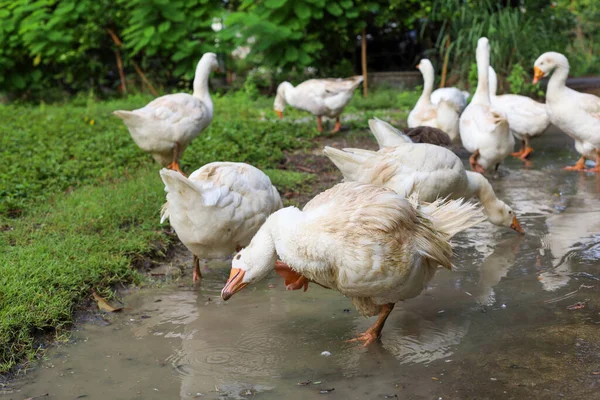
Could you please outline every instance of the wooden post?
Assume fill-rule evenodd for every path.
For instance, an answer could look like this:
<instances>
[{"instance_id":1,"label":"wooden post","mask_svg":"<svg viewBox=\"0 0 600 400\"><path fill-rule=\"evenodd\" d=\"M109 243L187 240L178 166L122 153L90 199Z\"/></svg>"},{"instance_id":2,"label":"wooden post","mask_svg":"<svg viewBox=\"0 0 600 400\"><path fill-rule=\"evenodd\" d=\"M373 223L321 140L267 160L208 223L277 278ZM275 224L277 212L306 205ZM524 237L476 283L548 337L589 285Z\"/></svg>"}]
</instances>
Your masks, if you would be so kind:
<instances>
[{"instance_id":1,"label":"wooden post","mask_svg":"<svg viewBox=\"0 0 600 400\"><path fill-rule=\"evenodd\" d=\"M118 47L115 51L117 64L121 83L120 87L121 91L121 94L125 94L127 93L125 76L124 73L122 61Z\"/></svg>"},{"instance_id":2,"label":"wooden post","mask_svg":"<svg viewBox=\"0 0 600 400\"><path fill-rule=\"evenodd\" d=\"M363 95L365 98L368 94L368 88L367 65L367 48L366 33L366 29L363 29L362 33L361 54L362 73L363 77Z\"/></svg>"},{"instance_id":3,"label":"wooden post","mask_svg":"<svg viewBox=\"0 0 600 400\"><path fill-rule=\"evenodd\" d=\"M446 81L448 64L449 60L449 55L450 41L450 37L448 34L446 37L446 47L443 65L441 80L440 85L441 88L445 87L445 83Z\"/></svg>"}]
</instances>

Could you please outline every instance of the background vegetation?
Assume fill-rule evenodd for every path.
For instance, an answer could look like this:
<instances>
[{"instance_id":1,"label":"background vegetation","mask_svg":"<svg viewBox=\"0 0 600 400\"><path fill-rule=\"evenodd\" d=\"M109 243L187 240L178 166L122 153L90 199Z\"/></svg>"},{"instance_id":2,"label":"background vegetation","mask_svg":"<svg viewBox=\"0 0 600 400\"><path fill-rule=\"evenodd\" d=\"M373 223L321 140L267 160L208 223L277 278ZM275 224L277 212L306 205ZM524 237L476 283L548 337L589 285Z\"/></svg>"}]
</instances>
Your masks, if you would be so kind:
<instances>
[{"instance_id":1,"label":"background vegetation","mask_svg":"<svg viewBox=\"0 0 600 400\"><path fill-rule=\"evenodd\" d=\"M371 70L412 69L423 55L433 58L439 69L447 57L448 63L448 82L467 85L476 39L481 35L489 36L492 44L494 65L500 76L519 75L518 64L527 74L533 61L542 51L554 50L566 53L571 61L572 73L576 76L600 72L597 56L600 44L600 3L593 0L546 0L494 2L490 0L367 0L241 0L233 1L211 0L0 0L0 92L12 99L55 99L92 89L97 93L110 96L122 92L150 88L167 91L177 87L188 87L197 61L205 51L216 51L220 56L228 77L244 75L259 65L277 82L283 77L293 80L302 79L307 66L318 76L360 73L360 36L365 28L369 45L369 66ZM270 81L259 89L273 90Z\"/></svg>"}]
</instances>

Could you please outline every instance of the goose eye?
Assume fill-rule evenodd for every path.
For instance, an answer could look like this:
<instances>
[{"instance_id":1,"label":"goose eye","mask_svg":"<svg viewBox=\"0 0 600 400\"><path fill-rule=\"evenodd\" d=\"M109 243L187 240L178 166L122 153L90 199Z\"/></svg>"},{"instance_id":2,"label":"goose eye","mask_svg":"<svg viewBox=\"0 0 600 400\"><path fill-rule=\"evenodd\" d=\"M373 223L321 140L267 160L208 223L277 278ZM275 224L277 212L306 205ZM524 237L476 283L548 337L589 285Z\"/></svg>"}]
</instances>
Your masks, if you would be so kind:
<instances>
[{"instance_id":1,"label":"goose eye","mask_svg":"<svg viewBox=\"0 0 600 400\"><path fill-rule=\"evenodd\" d=\"M508 213L512 215L512 211L508 211L510 212Z\"/></svg>"},{"instance_id":2,"label":"goose eye","mask_svg":"<svg viewBox=\"0 0 600 400\"><path fill-rule=\"evenodd\" d=\"M241 258L241 254L239 254L234 258L237 260L239 260Z\"/></svg>"}]
</instances>

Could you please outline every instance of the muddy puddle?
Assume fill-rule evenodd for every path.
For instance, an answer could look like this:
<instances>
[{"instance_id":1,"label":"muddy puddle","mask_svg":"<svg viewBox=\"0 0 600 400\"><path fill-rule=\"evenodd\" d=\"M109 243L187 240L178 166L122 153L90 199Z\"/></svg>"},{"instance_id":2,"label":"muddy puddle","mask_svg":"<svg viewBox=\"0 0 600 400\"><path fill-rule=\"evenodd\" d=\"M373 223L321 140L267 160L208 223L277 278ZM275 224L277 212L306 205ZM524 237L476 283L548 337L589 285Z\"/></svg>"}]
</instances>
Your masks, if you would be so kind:
<instances>
[{"instance_id":1,"label":"muddy puddle","mask_svg":"<svg viewBox=\"0 0 600 400\"><path fill-rule=\"evenodd\" d=\"M576 162L570 139L556 132L536 141L532 168L526 168L514 159L508 161L493 184L500 197L514 206L527 233L524 237L486 223L456 237L455 272L439 271L429 288L418 297L398 305L386 323L381 342L366 349L343 341L366 329L374 320L360 317L347 298L312 284L307 292L286 292L282 281L274 275L223 303L218 294L228 275L228 262L212 263L199 288L191 287L191 257L185 257L186 275L174 283L158 289L144 289L126 298L124 312L76 326L71 343L56 346L48 352L44 361L0 391L0 399L23 399L45 395L42 399L496 399L600 399L600 176L562 171L562 166Z\"/></svg>"}]
</instances>

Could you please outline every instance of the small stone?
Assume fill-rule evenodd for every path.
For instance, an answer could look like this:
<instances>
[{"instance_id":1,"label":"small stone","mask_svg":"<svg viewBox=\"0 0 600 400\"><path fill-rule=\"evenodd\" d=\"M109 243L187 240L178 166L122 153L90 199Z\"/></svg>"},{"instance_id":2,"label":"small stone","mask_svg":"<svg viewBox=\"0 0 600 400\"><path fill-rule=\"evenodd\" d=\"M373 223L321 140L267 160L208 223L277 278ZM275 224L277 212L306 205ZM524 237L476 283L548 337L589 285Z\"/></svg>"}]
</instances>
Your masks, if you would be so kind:
<instances>
[{"instance_id":1,"label":"small stone","mask_svg":"<svg viewBox=\"0 0 600 400\"><path fill-rule=\"evenodd\" d=\"M329 357L332 354L328 351L323 351L321 354L321 356Z\"/></svg>"}]
</instances>

